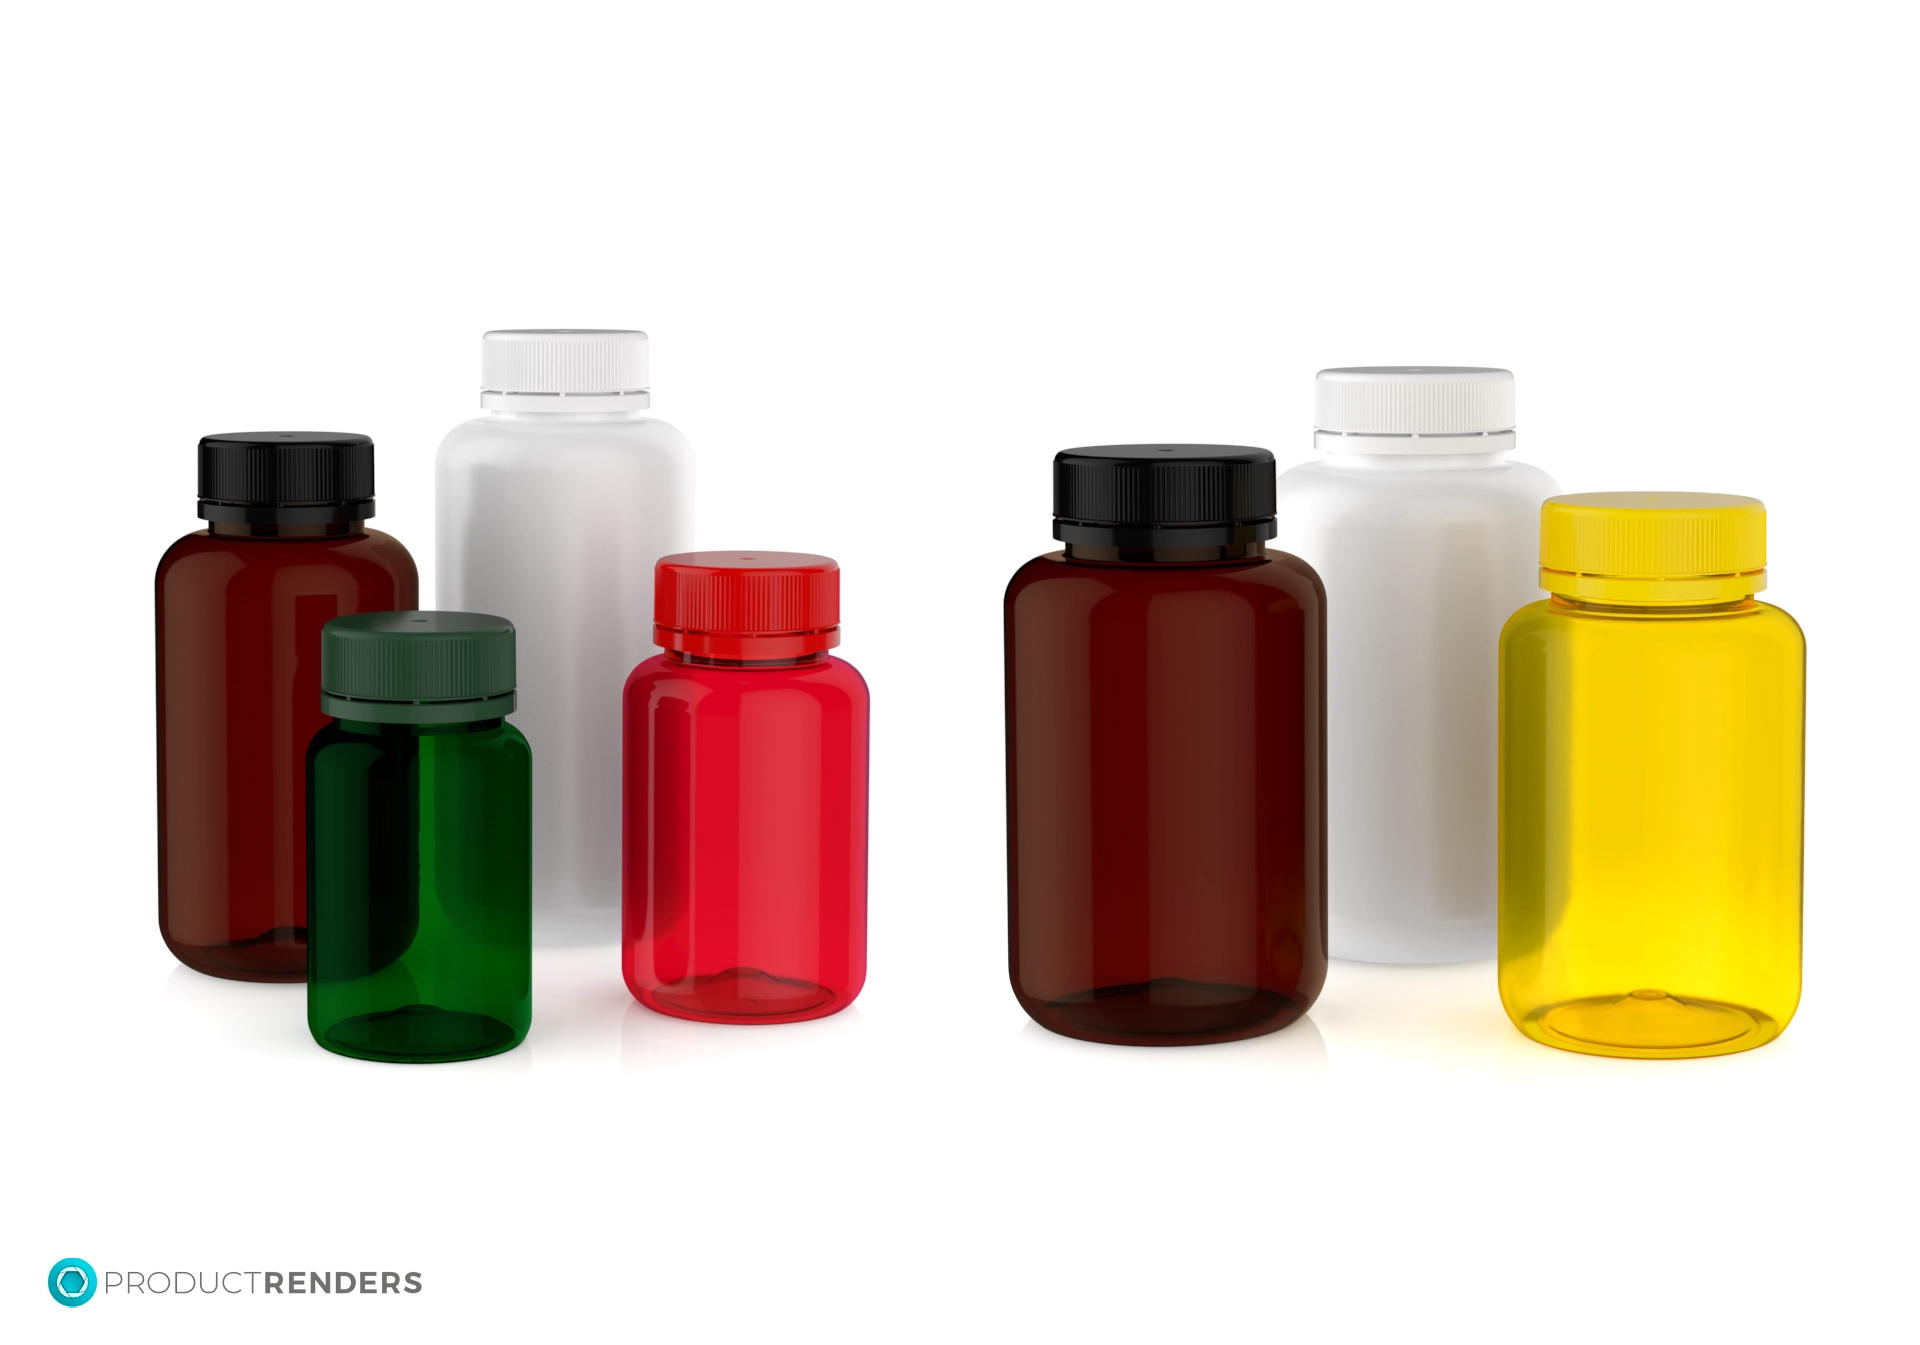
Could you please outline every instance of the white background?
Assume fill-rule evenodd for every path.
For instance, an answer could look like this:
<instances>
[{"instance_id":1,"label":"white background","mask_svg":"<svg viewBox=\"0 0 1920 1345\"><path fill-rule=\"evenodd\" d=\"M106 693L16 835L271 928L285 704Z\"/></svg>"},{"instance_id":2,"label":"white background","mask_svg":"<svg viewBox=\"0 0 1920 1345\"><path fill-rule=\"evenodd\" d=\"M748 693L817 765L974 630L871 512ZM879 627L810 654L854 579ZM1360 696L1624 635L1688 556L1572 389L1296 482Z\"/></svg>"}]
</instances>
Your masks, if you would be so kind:
<instances>
[{"instance_id":1,"label":"white background","mask_svg":"<svg viewBox=\"0 0 1920 1345\"><path fill-rule=\"evenodd\" d=\"M0 44L7 504L4 780L5 1209L0 1218L0 1326L12 1340L1011 1340L1884 1340L1912 1331L1913 642L1909 633L1916 424L1913 10L1901 4L996 4L90 4L14 6ZM1311 375L1322 365L1496 363L1517 371L1521 452L1568 488L1750 492L1771 506L1772 598L1801 619L1811 644L1805 1006L1785 1038L1749 1055L1674 1064L1577 1058L1525 1042L1502 1018L1489 964L1410 970L1337 963L1310 1021L1249 1043L1156 1052L1075 1043L1028 1024L1005 986L999 602L1006 577L1050 542L1049 459L1060 447L1143 439L1267 444L1286 466L1310 457ZM379 444L379 518L432 574L431 455L445 430L476 413L479 332L530 325L644 326L654 337L654 407L701 451L698 544L826 551L845 567L845 646L875 691L871 980L857 1007L814 1025L726 1029L656 1018L628 1001L610 948L539 955L533 1036L505 1058L413 1070L333 1058L306 1038L300 988L221 983L177 967L154 929L150 574L194 516L194 442L206 432L269 427L367 431ZM112 1270L401 1269L424 1275L412 1298L101 1298L69 1312L43 1286L60 1256Z\"/></svg>"}]
</instances>

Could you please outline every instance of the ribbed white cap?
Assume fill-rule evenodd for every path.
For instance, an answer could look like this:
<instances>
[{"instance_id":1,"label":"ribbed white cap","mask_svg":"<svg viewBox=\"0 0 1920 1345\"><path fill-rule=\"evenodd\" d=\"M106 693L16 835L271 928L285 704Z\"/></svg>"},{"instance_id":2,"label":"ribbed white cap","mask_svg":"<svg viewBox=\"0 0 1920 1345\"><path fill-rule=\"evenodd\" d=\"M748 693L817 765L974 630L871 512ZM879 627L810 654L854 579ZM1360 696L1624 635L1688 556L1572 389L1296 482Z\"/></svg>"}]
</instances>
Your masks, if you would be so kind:
<instances>
[{"instance_id":1,"label":"ribbed white cap","mask_svg":"<svg viewBox=\"0 0 1920 1345\"><path fill-rule=\"evenodd\" d=\"M648 337L643 331L574 329L500 330L486 332L482 339L482 406L498 409L564 411L626 410L647 407L649 388Z\"/></svg>"},{"instance_id":2,"label":"ribbed white cap","mask_svg":"<svg viewBox=\"0 0 1920 1345\"><path fill-rule=\"evenodd\" d=\"M1316 382L1316 430L1319 436L1381 436L1412 437L1412 443L1343 445L1319 439L1320 447L1375 452L1485 452L1482 446L1465 447L1456 442L1419 442L1425 436L1511 435L1515 425L1513 375L1505 369L1465 367L1405 366L1338 368L1319 371ZM1510 446L1510 437L1499 446Z\"/></svg>"}]
</instances>

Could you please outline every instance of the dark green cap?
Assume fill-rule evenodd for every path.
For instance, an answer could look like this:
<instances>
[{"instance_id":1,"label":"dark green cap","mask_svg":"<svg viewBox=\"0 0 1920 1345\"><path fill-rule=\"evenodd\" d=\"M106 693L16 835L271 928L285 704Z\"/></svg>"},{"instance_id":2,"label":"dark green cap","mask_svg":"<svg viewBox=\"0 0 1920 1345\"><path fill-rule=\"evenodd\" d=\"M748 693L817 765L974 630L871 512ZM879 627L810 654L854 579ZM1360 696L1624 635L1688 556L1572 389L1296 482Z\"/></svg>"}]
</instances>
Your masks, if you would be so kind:
<instances>
[{"instance_id":1,"label":"dark green cap","mask_svg":"<svg viewBox=\"0 0 1920 1345\"><path fill-rule=\"evenodd\" d=\"M495 616L456 612L401 611L364 613L332 619L323 627L321 647L321 709L335 718L381 723L457 723L505 716L515 707L515 630L508 620Z\"/></svg>"}]
</instances>

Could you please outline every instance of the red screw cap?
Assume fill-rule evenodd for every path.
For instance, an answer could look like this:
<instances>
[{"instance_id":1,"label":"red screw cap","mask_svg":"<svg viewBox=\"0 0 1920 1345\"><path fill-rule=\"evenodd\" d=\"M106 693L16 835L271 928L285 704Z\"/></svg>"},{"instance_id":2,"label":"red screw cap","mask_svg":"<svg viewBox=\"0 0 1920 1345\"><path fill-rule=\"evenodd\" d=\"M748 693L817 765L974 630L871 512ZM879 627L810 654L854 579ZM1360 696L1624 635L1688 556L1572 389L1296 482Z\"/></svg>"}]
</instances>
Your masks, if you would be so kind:
<instances>
[{"instance_id":1,"label":"red screw cap","mask_svg":"<svg viewBox=\"0 0 1920 1345\"><path fill-rule=\"evenodd\" d=\"M788 658L832 648L839 643L839 568L834 560L820 555L763 551L726 552L712 551L666 555L656 564L654 642L665 648L703 657L750 660Z\"/></svg>"}]
</instances>

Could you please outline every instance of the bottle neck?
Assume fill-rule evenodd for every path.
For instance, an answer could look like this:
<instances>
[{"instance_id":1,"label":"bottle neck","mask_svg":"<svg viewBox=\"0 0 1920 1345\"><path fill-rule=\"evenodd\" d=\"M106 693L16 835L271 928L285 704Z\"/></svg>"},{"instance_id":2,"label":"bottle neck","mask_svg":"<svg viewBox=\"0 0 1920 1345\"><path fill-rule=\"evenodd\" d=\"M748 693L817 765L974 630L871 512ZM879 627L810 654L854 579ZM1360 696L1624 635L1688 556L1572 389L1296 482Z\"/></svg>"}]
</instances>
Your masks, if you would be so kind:
<instances>
[{"instance_id":1,"label":"bottle neck","mask_svg":"<svg viewBox=\"0 0 1920 1345\"><path fill-rule=\"evenodd\" d=\"M1255 541L1214 546L1164 547L1126 547L1067 542L1064 549L1065 559L1076 563L1095 564L1141 564L1196 565L1231 563L1265 559L1264 542Z\"/></svg>"},{"instance_id":2,"label":"bottle neck","mask_svg":"<svg viewBox=\"0 0 1920 1345\"><path fill-rule=\"evenodd\" d=\"M427 736L453 736L491 732L504 726L503 716L485 719L443 724L385 723L338 718L334 721L342 731L369 736L405 738Z\"/></svg>"},{"instance_id":3,"label":"bottle neck","mask_svg":"<svg viewBox=\"0 0 1920 1345\"><path fill-rule=\"evenodd\" d=\"M1503 465L1506 457L1505 449L1473 453L1373 453L1344 449L1329 452L1325 460L1327 466L1340 470L1358 472L1388 472L1484 469Z\"/></svg>"},{"instance_id":4,"label":"bottle neck","mask_svg":"<svg viewBox=\"0 0 1920 1345\"><path fill-rule=\"evenodd\" d=\"M826 662L829 657L828 651L820 650L785 658L753 659L720 658L686 653L678 650L665 650L665 657L671 663L692 667L740 670L762 670L810 666Z\"/></svg>"},{"instance_id":5,"label":"bottle neck","mask_svg":"<svg viewBox=\"0 0 1920 1345\"><path fill-rule=\"evenodd\" d=\"M1513 429L1473 432L1411 433L1339 432L1316 429L1314 439L1316 449L1328 455L1328 466L1355 471L1393 471L1471 469L1500 466L1517 441Z\"/></svg>"},{"instance_id":6,"label":"bottle neck","mask_svg":"<svg viewBox=\"0 0 1920 1345\"><path fill-rule=\"evenodd\" d=\"M1549 603L1552 608L1575 613L1601 616L1653 618L1731 614L1757 610L1757 598L1751 593L1737 598L1707 603L1638 603L1602 602L1549 593Z\"/></svg>"},{"instance_id":7,"label":"bottle neck","mask_svg":"<svg viewBox=\"0 0 1920 1345\"><path fill-rule=\"evenodd\" d=\"M209 535L220 537L285 540L303 540L360 536L366 533L365 521L357 519L320 523L257 523L208 521Z\"/></svg>"},{"instance_id":8,"label":"bottle neck","mask_svg":"<svg viewBox=\"0 0 1920 1345\"><path fill-rule=\"evenodd\" d=\"M637 407L605 410L561 411L535 409L491 407L486 408L484 419L496 422L511 422L521 424L581 424L636 423L647 419L645 405Z\"/></svg>"}]
</instances>

